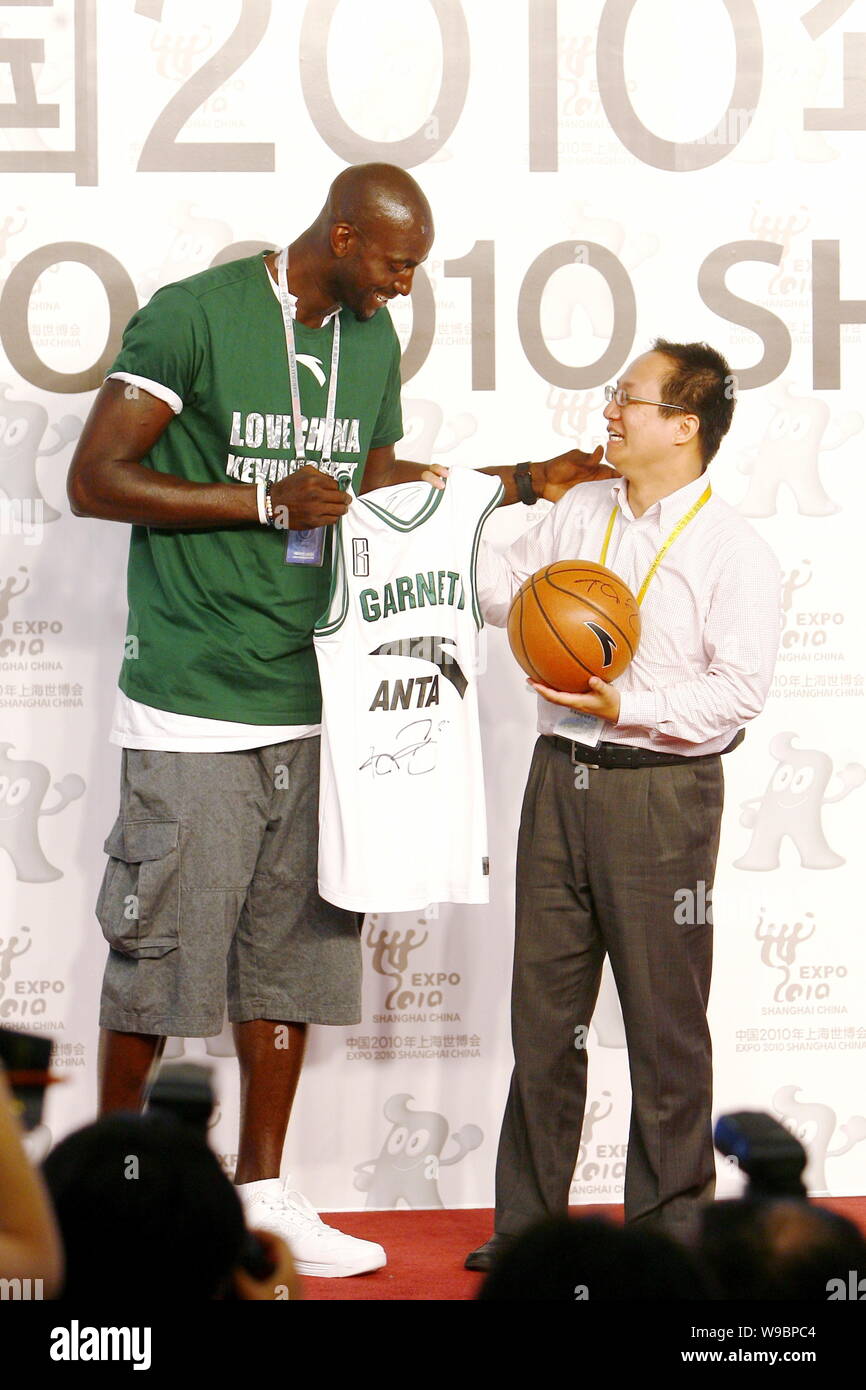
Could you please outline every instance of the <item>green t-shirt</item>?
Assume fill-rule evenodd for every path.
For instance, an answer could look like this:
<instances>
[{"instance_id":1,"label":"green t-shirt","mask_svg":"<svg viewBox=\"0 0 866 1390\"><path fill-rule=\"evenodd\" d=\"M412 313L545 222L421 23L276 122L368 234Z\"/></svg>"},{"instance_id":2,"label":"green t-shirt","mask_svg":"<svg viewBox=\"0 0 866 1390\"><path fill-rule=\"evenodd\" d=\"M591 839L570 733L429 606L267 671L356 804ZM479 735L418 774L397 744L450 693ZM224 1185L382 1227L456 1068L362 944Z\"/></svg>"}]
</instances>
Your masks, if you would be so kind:
<instances>
[{"instance_id":1,"label":"green t-shirt","mask_svg":"<svg viewBox=\"0 0 866 1390\"><path fill-rule=\"evenodd\" d=\"M328 603L330 544L319 568L285 564L286 532L252 525L193 531L133 526L128 567L129 626L119 686L133 700L176 713L257 724L318 722L322 707L311 630ZM184 404L143 462L157 471L204 483L282 478L295 456L286 346L281 310L261 254L214 268L162 289L131 320L111 371L135 374L171 389ZM393 444L402 437L398 340L388 313L381 309L370 321L358 322L349 311L340 312L341 338L332 458L346 463L358 490L369 448ZM294 321L307 462L320 459L333 339L333 322L314 330Z\"/></svg>"}]
</instances>

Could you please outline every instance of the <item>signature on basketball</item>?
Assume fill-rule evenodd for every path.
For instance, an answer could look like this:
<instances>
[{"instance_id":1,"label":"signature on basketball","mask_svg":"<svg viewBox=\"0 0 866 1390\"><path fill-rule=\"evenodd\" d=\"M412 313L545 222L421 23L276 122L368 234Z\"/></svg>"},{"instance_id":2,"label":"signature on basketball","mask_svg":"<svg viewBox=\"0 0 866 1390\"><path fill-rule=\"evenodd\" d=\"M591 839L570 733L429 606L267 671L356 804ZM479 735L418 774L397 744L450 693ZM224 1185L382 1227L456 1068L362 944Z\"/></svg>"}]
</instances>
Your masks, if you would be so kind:
<instances>
[{"instance_id":1,"label":"signature on basketball","mask_svg":"<svg viewBox=\"0 0 866 1390\"><path fill-rule=\"evenodd\" d=\"M395 772L404 771L413 776L431 772L437 765L438 746L433 734L433 720L421 719L404 726L396 736L393 749L389 751L377 751L371 748L369 757L360 766L360 771L370 767L374 776L390 775ZM437 724L437 732L445 727L449 721L443 720Z\"/></svg>"}]
</instances>

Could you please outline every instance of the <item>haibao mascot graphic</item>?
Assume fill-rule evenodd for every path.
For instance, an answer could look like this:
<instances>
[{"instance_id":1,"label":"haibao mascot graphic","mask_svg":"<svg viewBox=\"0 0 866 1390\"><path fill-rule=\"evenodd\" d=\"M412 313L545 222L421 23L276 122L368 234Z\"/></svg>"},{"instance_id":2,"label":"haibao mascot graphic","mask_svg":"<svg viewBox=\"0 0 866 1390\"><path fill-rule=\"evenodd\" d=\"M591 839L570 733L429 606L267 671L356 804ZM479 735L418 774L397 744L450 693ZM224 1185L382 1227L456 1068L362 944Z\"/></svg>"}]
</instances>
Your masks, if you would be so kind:
<instances>
[{"instance_id":1,"label":"haibao mascot graphic","mask_svg":"<svg viewBox=\"0 0 866 1390\"><path fill-rule=\"evenodd\" d=\"M800 1140L808 1152L808 1162L804 1177L805 1184L809 1192L818 1195L827 1193L826 1163L828 1158L841 1157L866 1139L866 1116L853 1114L846 1123L838 1124L836 1112L826 1104L801 1100L801 1089L794 1085L786 1085L778 1090L773 1097L773 1105L779 1117ZM840 1139L835 1147L830 1147L838 1127Z\"/></svg>"},{"instance_id":2,"label":"haibao mascot graphic","mask_svg":"<svg viewBox=\"0 0 866 1390\"><path fill-rule=\"evenodd\" d=\"M382 1110L392 1127L377 1157L355 1166L354 1186L367 1194L367 1208L396 1208L401 1202L410 1208L440 1208L444 1205L438 1189L439 1168L455 1165L483 1142L483 1133L476 1125L468 1124L450 1137L457 1146L451 1157L440 1157L449 1137L450 1125L445 1117L435 1112L413 1111L408 1106L414 1097L404 1093L389 1097Z\"/></svg>"},{"instance_id":3,"label":"haibao mascot graphic","mask_svg":"<svg viewBox=\"0 0 866 1390\"><path fill-rule=\"evenodd\" d=\"M207 266L217 264L220 252L233 244L234 234L227 222L201 215L194 203L184 202L176 207L170 216L174 223L174 236L161 264L150 268L139 278L138 289L140 302L145 303L158 288L200 272ZM246 253L239 248L231 253L238 257ZM251 247L248 254L254 254Z\"/></svg>"},{"instance_id":4,"label":"haibao mascot graphic","mask_svg":"<svg viewBox=\"0 0 866 1390\"><path fill-rule=\"evenodd\" d=\"M841 800L866 781L866 770L858 763L849 763L838 772L840 787L832 796L823 795L835 771L832 758L820 750L793 748L794 734L787 731L771 739L770 750L777 763L763 796L743 802L739 823L752 831L751 843L745 853L735 863L735 867L746 870L769 871L780 867L780 847L784 838L789 837L797 849L803 869L832 869L846 861L831 848L823 831L822 808Z\"/></svg>"},{"instance_id":5,"label":"haibao mascot graphic","mask_svg":"<svg viewBox=\"0 0 866 1390\"><path fill-rule=\"evenodd\" d=\"M61 514L46 502L41 491L37 475L37 460L57 454L80 435L83 422L77 416L67 415L51 425L57 438L53 444L43 450L38 447L49 424L49 414L39 402L9 398L10 386L0 383L0 490L10 499L28 499L41 504L40 518L44 522L56 520Z\"/></svg>"},{"instance_id":6,"label":"haibao mascot graphic","mask_svg":"<svg viewBox=\"0 0 866 1390\"><path fill-rule=\"evenodd\" d=\"M53 785L59 797L57 804L42 810L42 803L52 781L48 768L37 762L13 760L9 755L12 744L0 742L0 847L7 851L13 862L18 880L25 883L43 883L62 878L62 872L50 863L41 848L38 823L41 817L57 814L73 801L81 797L85 789L85 783L79 775L70 773Z\"/></svg>"},{"instance_id":7,"label":"haibao mascot graphic","mask_svg":"<svg viewBox=\"0 0 866 1390\"><path fill-rule=\"evenodd\" d=\"M446 423L444 412L438 403L419 398L413 399L404 398L402 403L404 426L404 436L400 448L409 451L401 456L411 458L414 462L428 464L434 461L434 455L443 455L456 448L477 431L477 422L473 416L463 413L451 418Z\"/></svg>"},{"instance_id":8,"label":"haibao mascot graphic","mask_svg":"<svg viewBox=\"0 0 866 1390\"><path fill-rule=\"evenodd\" d=\"M743 515L754 518L768 517L776 514L779 491L789 489L799 513L812 517L832 515L841 509L827 493L820 476L819 453L840 447L862 429L863 418L853 410L831 424L831 410L826 402L818 398L797 395L788 388L777 385L773 393L776 408L759 446L748 453L740 470L750 475L749 489L738 508Z\"/></svg>"}]
</instances>

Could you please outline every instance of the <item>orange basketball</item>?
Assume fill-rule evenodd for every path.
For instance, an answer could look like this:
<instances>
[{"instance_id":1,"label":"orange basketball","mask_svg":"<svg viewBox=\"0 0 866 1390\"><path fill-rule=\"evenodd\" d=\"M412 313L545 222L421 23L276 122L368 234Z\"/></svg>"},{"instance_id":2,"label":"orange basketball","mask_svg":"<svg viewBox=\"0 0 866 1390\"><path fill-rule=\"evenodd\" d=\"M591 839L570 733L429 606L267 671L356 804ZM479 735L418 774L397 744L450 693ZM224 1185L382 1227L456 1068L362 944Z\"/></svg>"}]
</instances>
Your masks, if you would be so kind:
<instances>
[{"instance_id":1,"label":"orange basketball","mask_svg":"<svg viewBox=\"0 0 866 1390\"><path fill-rule=\"evenodd\" d=\"M639 611L635 598L620 578L602 565L576 560L565 560L543 567L526 580L513 601L506 626L513 655L527 675L556 690L573 693L587 692L589 679L594 675L611 682L625 670L637 650L641 627Z\"/></svg>"}]
</instances>

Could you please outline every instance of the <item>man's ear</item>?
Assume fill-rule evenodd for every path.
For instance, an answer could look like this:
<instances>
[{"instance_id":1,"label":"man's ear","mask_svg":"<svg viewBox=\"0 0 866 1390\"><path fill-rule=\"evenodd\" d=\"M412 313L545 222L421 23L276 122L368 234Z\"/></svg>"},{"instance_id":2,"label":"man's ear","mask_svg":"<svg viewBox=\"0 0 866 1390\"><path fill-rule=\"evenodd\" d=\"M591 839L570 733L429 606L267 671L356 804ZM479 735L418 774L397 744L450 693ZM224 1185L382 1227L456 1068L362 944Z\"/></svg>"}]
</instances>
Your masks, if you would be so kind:
<instances>
[{"instance_id":1,"label":"man's ear","mask_svg":"<svg viewBox=\"0 0 866 1390\"><path fill-rule=\"evenodd\" d=\"M678 423L676 443L682 445L690 443L698 435L700 428L700 421L698 416L693 414L682 414L679 418Z\"/></svg>"},{"instance_id":2,"label":"man's ear","mask_svg":"<svg viewBox=\"0 0 866 1390\"><path fill-rule=\"evenodd\" d=\"M330 243L333 254L341 259L352 253L359 247L360 239L356 230L352 225L344 222L338 222L333 224L330 230Z\"/></svg>"}]
</instances>

